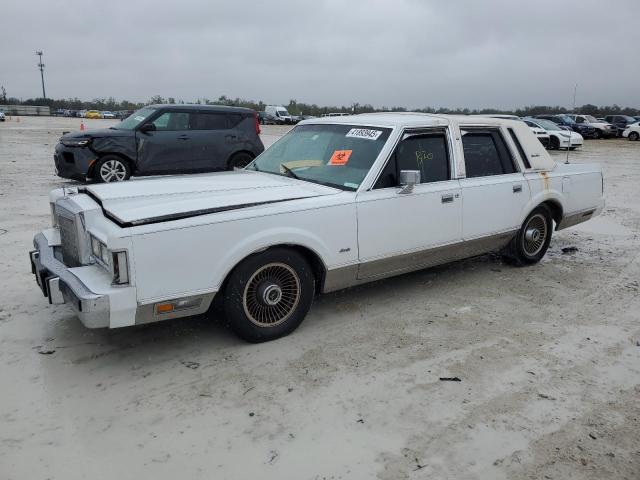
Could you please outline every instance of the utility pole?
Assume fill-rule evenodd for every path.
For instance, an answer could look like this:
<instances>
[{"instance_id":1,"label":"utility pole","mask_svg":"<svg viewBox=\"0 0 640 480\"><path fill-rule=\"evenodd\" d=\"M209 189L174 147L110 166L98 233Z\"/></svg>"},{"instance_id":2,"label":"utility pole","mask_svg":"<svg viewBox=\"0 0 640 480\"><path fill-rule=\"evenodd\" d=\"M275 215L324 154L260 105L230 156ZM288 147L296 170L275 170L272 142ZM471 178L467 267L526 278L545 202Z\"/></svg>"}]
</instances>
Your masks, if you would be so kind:
<instances>
[{"instance_id":1,"label":"utility pole","mask_svg":"<svg viewBox=\"0 0 640 480\"><path fill-rule=\"evenodd\" d=\"M36 51L36 55L39 56L39 61L38 66L40 70L41 73L42 87L43 98L46 99L45 87L44 80L44 75L43 73L45 65L42 61L42 57L43 53L42 51Z\"/></svg>"}]
</instances>

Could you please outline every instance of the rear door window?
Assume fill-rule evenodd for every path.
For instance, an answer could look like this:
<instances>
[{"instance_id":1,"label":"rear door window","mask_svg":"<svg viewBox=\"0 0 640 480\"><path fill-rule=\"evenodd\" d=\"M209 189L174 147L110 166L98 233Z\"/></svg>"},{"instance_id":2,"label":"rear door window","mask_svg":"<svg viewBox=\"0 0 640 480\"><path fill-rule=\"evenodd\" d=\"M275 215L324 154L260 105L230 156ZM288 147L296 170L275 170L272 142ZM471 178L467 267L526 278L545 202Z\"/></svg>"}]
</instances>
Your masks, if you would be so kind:
<instances>
[{"instance_id":1,"label":"rear door window","mask_svg":"<svg viewBox=\"0 0 640 480\"><path fill-rule=\"evenodd\" d=\"M375 189L399 186L399 175L401 170L419 170L421 175L421 183L428 183L450 180L450 163L447 145L447 138L445 132L429 132L427 133L415 133L400 142L383 170L374 187Z\"/></svg>"},{"instance_id":2,"label":"rear door window","mask_svg":"<svg viewBox=\"0 0 640 480\"><path fill-rule=\"evenodd\" d=\"M517 172L511 155L499 130L487 129L462 129L462 139L466 172L466 178L472 178L508 174Z\"/></svg>"},{"instance_id":3,"label":"rear door window","mask_svg":"<svg viewBox=\"0 0 640 480\"><path fill-rule=\"evenodd\" d=\"M229 128L227 115L223 113L205 112L190 113L190 130L224 130Z\"/></svg>"}]
</instances>

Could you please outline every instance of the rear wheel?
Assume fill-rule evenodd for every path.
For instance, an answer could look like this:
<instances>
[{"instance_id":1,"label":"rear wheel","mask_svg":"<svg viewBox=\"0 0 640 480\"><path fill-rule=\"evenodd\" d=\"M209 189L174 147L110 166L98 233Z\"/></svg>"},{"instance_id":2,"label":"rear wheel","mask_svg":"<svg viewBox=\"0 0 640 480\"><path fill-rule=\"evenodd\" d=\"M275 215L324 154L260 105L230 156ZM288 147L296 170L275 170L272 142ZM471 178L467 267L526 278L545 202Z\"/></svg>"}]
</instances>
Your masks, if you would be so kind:
<instances>
[{"instance_id":1,"label":"rear wheel","mask_svg":"<svg viewBox=\"0 0 640 480\"><path fill-rule=\"evenodd\" d=\"M240 152L233 155L230 159L228 163L228 169L233 170L237 168L243 168L247 166L253 160L253 156L246 152Z\"/></svg>"},{"instance_id":2,"label":"rear wheel","mask_svg":"<svg viewBox=\"0 0 640 480\"><path fill-rule=\"evenodd\" d=\"M287 335L297 328L306 315L313 301L315 290L315 281L312 269L304 257L294 250L283 248L273 248L249 257L237 266L230 275L224 291L224 312L231 328L238 336L247 341L256 343L275 339Z\"/></svg>"},{"instance_id":3,"label":"rear wheel","mask_svg":"<svg viewBox=\"0 0 640 480\"><path fill-rule=\"evenodd\" d=\"M531 212L524 222L519 231L507 248L507 257L514 261L516 265L522 266L534 264L540 261L547 251L552 235L553 221L549 209L544 206L539 206Z\"/></svg>"},{"instance_id":4,"label":"rear wheel","mask_svg":"<svg viewBox=\"0 0 640 480\"><path fill-rule=\"evenodd\" d=\"M639 133L634 131L635 132L630 132L628 136L629 140L633 141L637 141L640 139L640 135Z\"/></svg>"},{"instance_id":5,"label":"rear wheel","mask_svg":"<svg viewBox=\"0 0 640 480\"><path fill-rule=\"evenodd\" d=\"M128 162L116 156L106 156L97 161L95 166L93 175L95 180L100 183L118 182L128 180L131 174L131 170Z\"/></svg>"}]
</instances>

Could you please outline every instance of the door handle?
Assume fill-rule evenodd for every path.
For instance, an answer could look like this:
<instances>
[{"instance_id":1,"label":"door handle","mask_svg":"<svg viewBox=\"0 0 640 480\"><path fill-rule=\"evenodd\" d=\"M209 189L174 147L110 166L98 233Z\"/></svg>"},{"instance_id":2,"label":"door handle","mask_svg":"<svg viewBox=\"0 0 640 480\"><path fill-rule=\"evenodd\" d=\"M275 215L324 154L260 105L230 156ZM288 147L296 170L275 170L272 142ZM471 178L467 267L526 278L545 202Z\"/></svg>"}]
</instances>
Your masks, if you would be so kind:
<instances>
[{"instance_id":1,"label":"door handle","mask_svg":"<svg viewBox=\"0 0 640 480\"><path fill-rule=\"evenodd\" d=\"M442 195L441 200L442 203L452 203L454 200L454 195L452 194L444 194L446 195Z\"/></svg>"},{"instance_id":2,"label":"door handle","mask_svg":"<svg viewBox=\"0 0 640 480\"><path fill-rule=\"evenodd\" d=\"M177 137L177 139L182 140L189 140L187 139L191 138L186 135L181 135Z\"/></svg>"},{"instance_id":3,"label":"door handle","mask_svg":"<svg viewBox=\"0 0 640 480\"><path fill-rule=\"evenodd\" d=\"M518 184L513 186L513 193L518 193L522 192L522 185Z\"/></svg>"}]
</instances>

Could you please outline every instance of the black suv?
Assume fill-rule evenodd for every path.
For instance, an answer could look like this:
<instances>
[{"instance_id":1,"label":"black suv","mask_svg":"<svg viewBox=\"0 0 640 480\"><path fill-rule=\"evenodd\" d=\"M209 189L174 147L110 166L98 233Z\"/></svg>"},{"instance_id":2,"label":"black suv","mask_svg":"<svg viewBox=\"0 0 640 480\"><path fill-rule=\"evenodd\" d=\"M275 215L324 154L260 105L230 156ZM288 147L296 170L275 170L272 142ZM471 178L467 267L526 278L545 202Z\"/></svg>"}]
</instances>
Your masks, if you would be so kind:
<instances>
[{"instance_id":1,"label":"black suv","mask_svg":"<svg viewBox=\"0 0 640 480\"><path fill-rule=\"evenodd\" d=\"M625 115L609 115L605 117L606 121L616 127L619 136L621 136L623 131L630 125L638 121L633 117Z\"/></svg>"},{"instance_id":2,"label":"black suv","mask_svg":"<svg viewBox=\"0 0 640 480\"><path fill-rule=\"evenodd\" d=\"M556 114L554 115L537 115L534 117L552 121L558 125L563 126L580 134L585 138L597 138L599 133L596 128L586 124L582 124L578 123L566 114Z\"/></svg>"},{"instance_id":3,"label":"black suv","mask_svg":"<svg viewBox=\"0 0 640 480\"><path fill-rule=\"evenodd\" d=\"M222 170L231 170L236 167L244 167L263 151L264 147L259 137L260 130L257 114L254 110L236 107L189 105L152 105L139 110L124 120L107 129L74 132L62 136L55 150L54 158L57 176L83 181L92 179L98 182L113 182L126 180L132 175L147 175L193 173Z\"/></svg>"}]
</instances>

